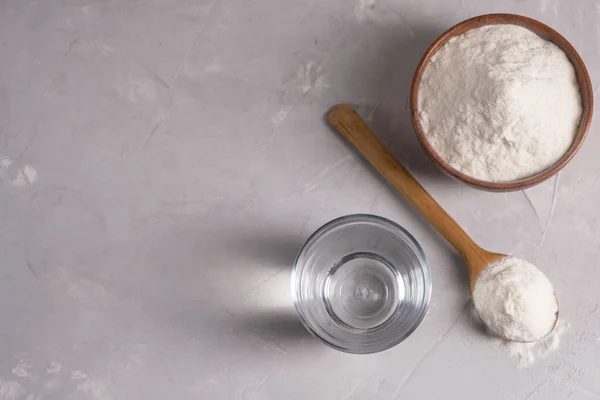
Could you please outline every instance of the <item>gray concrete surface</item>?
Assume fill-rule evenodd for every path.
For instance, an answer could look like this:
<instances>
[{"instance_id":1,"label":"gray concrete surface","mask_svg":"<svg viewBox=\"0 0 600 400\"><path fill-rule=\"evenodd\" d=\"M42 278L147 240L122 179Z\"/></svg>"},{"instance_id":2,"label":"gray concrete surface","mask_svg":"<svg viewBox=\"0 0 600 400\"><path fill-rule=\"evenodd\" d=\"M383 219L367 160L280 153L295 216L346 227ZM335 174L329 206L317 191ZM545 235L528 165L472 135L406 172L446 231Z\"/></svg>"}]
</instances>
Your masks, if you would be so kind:
<instances>
[{"instance_id":1,"label":"gray concrete surface","mask_svg":"<svg viewBox=\"0 0 600 400\"><path fill-rule=\"evenodd\" d=\"M513 12L537 18L558 30L574 44L586 62L595 85L600 85L600 5L597 1L521 0L305 0L195 0L2 0L0 12L0 399L253 399L559 399L600 399L599 289L600 163L597 123L576 159L555 179L524 193L492 194L469 189L440 175L419 148L410 125L407 104L410 80L418 59L435 36L466 17L492 12ZM410 230L423 245L433 268L434 287L431 307L424 322L408 340L391 350L370 356L347 355L328 348L307 334L294 315L289 288L291 264L298 248L315 228L336 217L360 211L386 216ZM323 121L325 111L337 102L355 103L392 150L475 239L490 249L517 255L539 264L554 283L560 299L562 318L571 324L558 353L523 370L472 325L467 311L469 296L465 271L451 249Z\"/></svg>"}]
</instances>

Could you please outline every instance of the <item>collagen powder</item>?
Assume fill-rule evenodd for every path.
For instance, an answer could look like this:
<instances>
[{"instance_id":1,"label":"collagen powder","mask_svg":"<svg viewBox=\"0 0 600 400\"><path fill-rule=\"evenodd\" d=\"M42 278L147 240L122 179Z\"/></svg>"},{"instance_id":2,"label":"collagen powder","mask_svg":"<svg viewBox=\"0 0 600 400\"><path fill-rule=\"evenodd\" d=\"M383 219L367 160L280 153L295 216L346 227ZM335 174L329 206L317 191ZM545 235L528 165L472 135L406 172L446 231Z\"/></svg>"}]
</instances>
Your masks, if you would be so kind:
<instances>
[{"instance_id":1,"label":"collagen powder","mask_svg":"<svg viewBox=\"0 0 600 400\"><path fill-rule=\"evenodd\" d=\"M458 171L476 179L495 182L519 180L543 171L560 159L571 146L582 115L581 98L573 66L561 49L526 29L515 25L489 25L469 31L448 41L431 59L424 71L420 83L418 97L419 117L426 139L440 157Z\"/></svg>"},{"instance_id":2,"label":"collagen powder","mask_svg":"<svg viewBox=\"0 0 600 400\"><path fill-rule=\"evenodd\" d=\"M539 340L551 332L557 319L558 305L553 286L546 276L534 265L524 260L508 256L486 267L477 278L473 295L473 299L476 311L490 332L503 338L518 342L531 342Z\"/></svg>"}]
</instances>

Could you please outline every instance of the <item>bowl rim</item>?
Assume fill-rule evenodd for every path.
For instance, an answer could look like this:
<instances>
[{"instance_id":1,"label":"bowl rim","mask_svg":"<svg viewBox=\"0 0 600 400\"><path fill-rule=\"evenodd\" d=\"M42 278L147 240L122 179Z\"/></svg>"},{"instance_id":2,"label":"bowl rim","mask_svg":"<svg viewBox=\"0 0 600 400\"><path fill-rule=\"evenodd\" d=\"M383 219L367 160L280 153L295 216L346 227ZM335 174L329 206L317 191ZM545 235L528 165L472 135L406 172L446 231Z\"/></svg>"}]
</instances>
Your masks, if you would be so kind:
<instances>
[{"instance_id":1,"label":"bowl rim","mask_svg":"<svg viewBox=\"0 0 600 400\"><path fill-rule=\"evenodd\" d=\"M357 354L371 354L381 352L389 349L397 345L408 338L420 326L426 315L430 306L433 287L433 280L431 268L423 248L413 235L399 224L387 218L372 214L364 213L357 213L342 216L334 219L322 225L314 232L310 235L299 250L293 264L290 284L294 307L299 318L304 326L311 335L330 347L346 353ZM425 278L424 293L424 300L425 306L422 313L410 329L385 345L374 349L370 348L358 349L348 348L332 342L326 338L318 334L313 328L312 324L307 320L297 292L297 284L299 281L299 270L298 266L300 258L311 245L322 236L329 231L340 226L357 222L372 222L392 228L411 244L421 260L420 266Z\"/></svg>"},{"instance_id":2,"label":"bowl rim","mask_svg":"<svg viewBox=\"0 0 600 400\"><path fill-rule=\"evenodd\" d=\"M569 163L583 144L591 125L593 109L593 87L585 64L578 53L568 40L555 30L539 21L522 15L503 13L495 13L477 16L463 21L453 26L440 35L429 47L420 60L412 80L410 95L410 111L412 123L418 139L422 147L426 153L444 173L475 188L482 190L504 192L522 190L536 185L548 179L557 173ZM488 25L498 25L501 24L511 24L523 27L558 46L567 56L574 68L581 98L582 108L582 116L573 143L567 152L550 167L534 175L515 181L499 182L485 181L471 177L457 170L441 158L429 143L424 133L419 119L418 100L419 87L422 75L432 56L445 44L452 38L473 29ZM539 32L543 32L547 37L540 36Z\"/></svg>"}]
</instances>

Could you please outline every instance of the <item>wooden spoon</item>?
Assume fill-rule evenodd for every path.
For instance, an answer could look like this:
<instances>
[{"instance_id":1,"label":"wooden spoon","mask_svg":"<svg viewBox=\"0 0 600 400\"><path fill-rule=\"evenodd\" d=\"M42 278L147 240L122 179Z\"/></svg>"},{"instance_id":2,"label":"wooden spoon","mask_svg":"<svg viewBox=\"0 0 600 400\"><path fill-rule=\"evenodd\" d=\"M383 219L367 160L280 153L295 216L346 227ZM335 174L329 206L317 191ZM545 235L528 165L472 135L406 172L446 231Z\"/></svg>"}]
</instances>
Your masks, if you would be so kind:
<instances>
[{"instance_id":1,"label":"wooden spoon","mask_svg":"<svg viewBox=\"0 0 600 400\"><path fill-rule=\"evenodd\" d=\"M490 264L506 256L506 255L489 252L477 245L459 225L433 198L409 172L406 168L399 163L391 153L375 135L364 121L353 108L345 104L333 106L327 116L329 122L360 151L367 160L413 205L460 254L465 261L469 273L471 288L473 292L477 276Z\"/></svg>"},{"instance_id":2,"label":"wooden spoon","mask_svg":"<svg viewBox=\"0 0 600 400\"><path fill-rule=\"evenodd\" d=\"M469 274L471 291L475 290L475 283L480 273L489 265L508 255L490 252L477 245L457 223L395 158L374 134L369 127L353 108L345 104L333 106L327 116L329 122L360 151L367 160L414 206L459 253L465 261ZM551 331L557 323L558 317L557 311L556 320Z\"/></svg>"}]
</instances>

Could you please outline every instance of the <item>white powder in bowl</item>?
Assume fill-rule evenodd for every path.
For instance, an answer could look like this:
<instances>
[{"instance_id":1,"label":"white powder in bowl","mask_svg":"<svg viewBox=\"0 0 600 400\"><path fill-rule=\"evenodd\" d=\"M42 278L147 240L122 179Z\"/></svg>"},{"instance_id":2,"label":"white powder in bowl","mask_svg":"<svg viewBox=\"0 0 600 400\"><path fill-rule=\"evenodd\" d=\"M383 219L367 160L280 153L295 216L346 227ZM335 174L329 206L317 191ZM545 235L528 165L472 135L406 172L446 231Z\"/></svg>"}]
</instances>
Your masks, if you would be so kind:
<instances>
[{"instance_id":1,"label":"white powder in bowl","mask_svg":"<svg viewBox=\"0 0 600 400\"><path fill-rule=\"evenodd\" d=\"M440 157L458 171L476 179L495 182L519 180L543 171L559 160L572 145L582 114L581 98L573 66L561 49L526 29L515 25L489 25L469 31L452 39L436 52L424 71L419 85L418 100L419 117L426 139Z\"/></svg>"},{"instance_id":2,"label":"white powder in bowl","mask_svg":"<svg viewBox=\"0 0 600 400\"><path fill-rule=\"evenodd\" d=\"M544 274L533 264L515 257L505 257L483 269L476 281L473 296L474 305L479 316L490 332L500 337L519 342L530 342L538 340L546 336L552 329L556 321L558 309L557 301L552 284Z\"/></svg>"}]
</instances>

